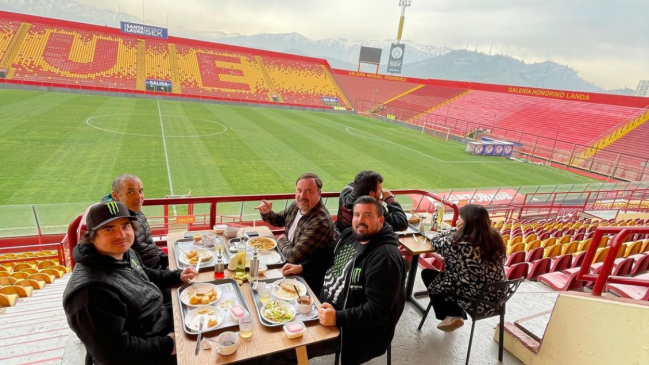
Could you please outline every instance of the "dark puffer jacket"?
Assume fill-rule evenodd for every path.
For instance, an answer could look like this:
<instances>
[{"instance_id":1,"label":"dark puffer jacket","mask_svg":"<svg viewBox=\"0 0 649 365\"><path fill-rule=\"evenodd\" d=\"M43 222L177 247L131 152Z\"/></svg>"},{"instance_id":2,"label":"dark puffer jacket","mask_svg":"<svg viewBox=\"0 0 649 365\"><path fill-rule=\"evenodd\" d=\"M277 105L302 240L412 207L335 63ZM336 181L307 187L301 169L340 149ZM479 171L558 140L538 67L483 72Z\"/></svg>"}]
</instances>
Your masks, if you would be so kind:
<instances>
[{"instance_id":1,"label":"dark puffer jacket","mask_svg":"<svg viewBox=\"0 0 649 365\"><path fill-rule=\"evenodd\" d=\"M130 210L131 215L136 217L140 223L138 228L135 232L135 240L131 248L139 255L143 263L147 268L156 269L167 269L169 265L168 256L157 246L153 240L150 227L147 218L141 211L136 213Z\"/></svg>"},{"instance_id":2,"label":"dark puffer jacket","mask_svg":"<svg viewBox=\"0 0 649 365\"><path fill-rule=\"evenodd\" d=\"M153 270L144 267L138 255L131 250L124 254L123 260L117 260L109 256L99 254L92 244L79 244L74 249L73 254L77 263L64 292L63 305L70 328L74 331L93 357L95 364L103 365L114 364L174 364L176 360L172 353L173 341L168 335L173 329L172 315L163 304L163 297L158 287L169 287L180 284L180 271Z\"/></svg>"},{"instance_id":3,"label":"dark puffer jacket","mask_svg":"<svg viewBox=\"0 0 649 365\"><path fill-rule=\"evenodd\" d=\"M339 199L339 207L337 215L337 219L334 225L336 232L340 233L349 227L351 227L353 212L353 204L359 197L353 192L354 185L352 181L341 191ZM386 199L386 206L383 206L383 215L385 219L385 223L387 223L392 227L394 231L405 231L408 227L408 221L405 213L399 203L394 200L394 196Z\"/></svg>"}]
</instances>

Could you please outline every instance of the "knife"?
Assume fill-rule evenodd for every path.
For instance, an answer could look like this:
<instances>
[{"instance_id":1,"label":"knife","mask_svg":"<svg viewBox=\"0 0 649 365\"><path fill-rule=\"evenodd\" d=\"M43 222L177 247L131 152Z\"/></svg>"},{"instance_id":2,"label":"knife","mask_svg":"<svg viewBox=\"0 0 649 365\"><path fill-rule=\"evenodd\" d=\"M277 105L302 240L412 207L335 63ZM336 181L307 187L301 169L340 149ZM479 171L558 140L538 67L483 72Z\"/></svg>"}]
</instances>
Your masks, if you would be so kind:
<instances>
[{"instance_id":1,"label":"knife","mask_svg":"<svg viewBox=\"0 0 649 365\"><path fill-rule=\"evenodd\" d=\"M199 320L199 326L197 338L197 342L195 351L195 355L198 355L200 348L201 339L202 335L202 331L204 323L204 318L201 314L200 322Z\"/></svg>"}]
</instances>

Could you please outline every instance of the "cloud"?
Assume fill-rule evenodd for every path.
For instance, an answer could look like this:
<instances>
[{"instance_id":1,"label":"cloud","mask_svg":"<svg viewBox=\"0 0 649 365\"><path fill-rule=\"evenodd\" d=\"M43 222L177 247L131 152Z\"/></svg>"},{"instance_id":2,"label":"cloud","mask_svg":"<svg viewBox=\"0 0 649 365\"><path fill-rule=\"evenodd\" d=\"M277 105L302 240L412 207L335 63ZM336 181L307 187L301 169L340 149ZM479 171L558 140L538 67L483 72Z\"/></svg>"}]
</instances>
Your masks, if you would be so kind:
<instances>
[{"instance_id":1,"label":"cloud","mask_svg":"<svg viewBox=\"0 0 649 365\"><path fill-rule=\"evenodd\" d=\"M476 48L483 52L504 53L531 62L549 59L572 66L599 85L605 87L635 86L640 78L649 79L649 23L645 20L649 11L649 2L638 0L598 1L573 0L413 0L412 6L406 10L406 19L403 37L418 43L457 48ZM311 39L344 38L355 40L366 39L388 39L396 37L400 11L397 0L308 0L144 0L145 17L159 24L166 24L168 14L170 25L195 30L245 34L298 32ZM76 0L82 4L121 11L142 17L142 1Z\"/></svg>"}]
</instances>

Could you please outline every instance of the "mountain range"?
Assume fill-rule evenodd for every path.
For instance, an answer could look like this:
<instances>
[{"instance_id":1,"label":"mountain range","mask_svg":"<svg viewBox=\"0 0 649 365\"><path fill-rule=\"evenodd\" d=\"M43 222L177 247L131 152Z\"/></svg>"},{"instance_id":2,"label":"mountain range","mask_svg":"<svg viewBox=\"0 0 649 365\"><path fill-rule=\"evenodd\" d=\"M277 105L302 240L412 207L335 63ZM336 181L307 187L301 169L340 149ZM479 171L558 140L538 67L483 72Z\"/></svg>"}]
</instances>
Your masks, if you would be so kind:
<instances>
[{"instance_id":1,"label":"mountain range","mask_svg":"<svg viewBox=\"0 0 649 365\"><path fill-rule=\"evenodd\" d=\"M611 90L607 91L580 77L576 69L550 61L530 64L518 59L504 55L491 55L465 50L455 50L449 47L426 45L404 40L406 47L402 76L466 81L591 92L602 92L633 95L633 90L627 89ZM389 50L393 40L351 40L339 38L312 40L298 33L241 35L216 31L200 31L174 26L169 29L169 35L187 38L327 59L332 67L341 69L356 70L358 66L357 62L361 46L382 48L382 55L380 72L385 73ZM125 13L95 8L80 4L73 0L0 0L0 10L15 12L119 28L119 21L142 23L142 19ZM165 25L146 20L145 24L165 27Z\"/></svg>"}]
</instances>

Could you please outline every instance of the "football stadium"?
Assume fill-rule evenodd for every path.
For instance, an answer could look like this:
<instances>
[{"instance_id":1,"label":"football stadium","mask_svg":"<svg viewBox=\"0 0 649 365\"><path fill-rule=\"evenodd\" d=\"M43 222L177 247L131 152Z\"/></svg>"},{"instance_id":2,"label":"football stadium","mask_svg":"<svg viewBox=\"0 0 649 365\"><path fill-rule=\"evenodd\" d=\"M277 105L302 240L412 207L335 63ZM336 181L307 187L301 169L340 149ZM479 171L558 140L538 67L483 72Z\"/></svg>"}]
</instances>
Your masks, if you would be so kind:
<instances>
[{"instance_id":1,"label":"football stadium","mask_svg":"<svg viewBox=\"0 0 649 365\"><path fill-rule=\"evenodd\" d=\"M172 29L123 21L105 26L0 10L0 364L231 364L392 364L649 364L649 143L649 97L402 76L404 11L412 1L398 1L402 11L398 37L389 49L360 47L357 70L335 68L324 58L174 36ZM381 51L389 53L389 64L382 65Z\"/></svg>"}]
</instances>

